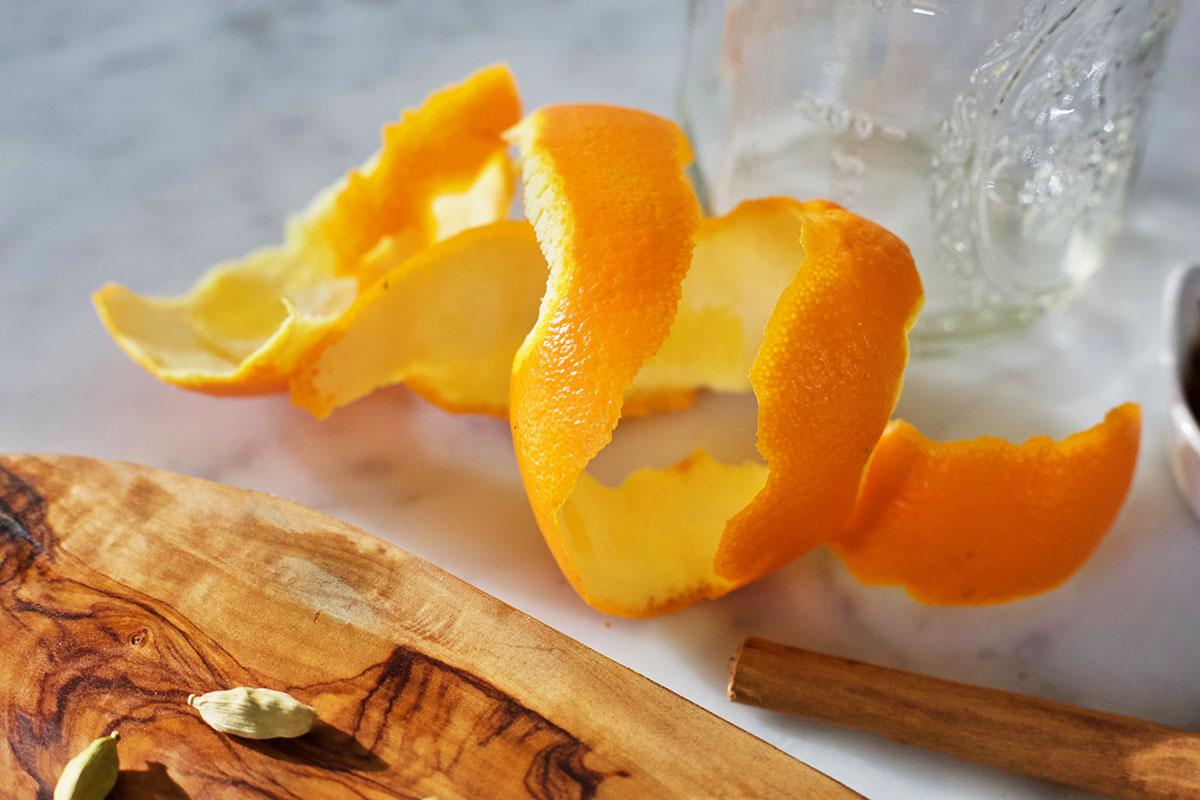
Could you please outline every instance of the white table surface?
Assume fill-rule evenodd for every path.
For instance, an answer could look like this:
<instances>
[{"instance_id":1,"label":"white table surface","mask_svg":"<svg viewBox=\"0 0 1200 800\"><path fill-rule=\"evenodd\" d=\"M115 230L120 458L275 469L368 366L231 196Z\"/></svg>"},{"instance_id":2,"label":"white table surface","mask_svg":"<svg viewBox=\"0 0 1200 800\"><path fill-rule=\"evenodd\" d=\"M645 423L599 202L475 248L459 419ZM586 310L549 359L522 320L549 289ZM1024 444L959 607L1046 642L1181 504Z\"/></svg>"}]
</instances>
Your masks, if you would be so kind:
<instances>
[{"instance_id":1,"label":"white table surface","mask_svg":"<svg viewBox=\"0 0 1200 800\"><path fill-rule=\"evenodd\" d=\"M1079 575L1058 592L998 608L922 608L897 590L862 587L822 550L728 597L640 623L607 617L583 606L560 576L531 519L503 421L445 414L401 388L381 391L319 423L281 397L240 400L209 398L161 385L132 364L103 333L87 295L109 278L152 294L181 292L206 265L278 239L283 217L377 146L379 126L438 86L494 60L510 61L530 108L552 101L607 101L672 114L685 10L676 2L386 4L87 2L6 3L0 14L0 423L0 450L74 453L135 461L293 498L374 532L597 649L874 798L1046 798L1084 795L853 732L731 704L724 698L728 662L742 636L756 634L819 650L1200 729L1200 531L1172 486L1165 454L1164 380L1159 366L1160 296L1169 267L1200 254L1200 47L1200 8L1186 3L1171 52L1143 170L1122 235L1107 266L1075 305L985 352L912 364L899 413L933 437L1061 435L1095 424L1109 407L1127 399L1142 402L1146 427L1134 488L1114 528ZM726 419L749 430L752 405L711 399L675 424L692 431Z\"/></svg>"}]
</instances>

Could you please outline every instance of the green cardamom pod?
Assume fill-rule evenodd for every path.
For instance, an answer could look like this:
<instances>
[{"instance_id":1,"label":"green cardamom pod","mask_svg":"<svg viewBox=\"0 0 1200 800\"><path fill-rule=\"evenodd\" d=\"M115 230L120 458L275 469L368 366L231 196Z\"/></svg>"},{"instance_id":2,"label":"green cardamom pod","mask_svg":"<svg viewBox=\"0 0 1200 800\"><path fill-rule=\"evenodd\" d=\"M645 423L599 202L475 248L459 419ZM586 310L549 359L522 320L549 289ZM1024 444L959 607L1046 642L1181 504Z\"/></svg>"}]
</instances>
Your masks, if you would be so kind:
<instances>
[{"instance_id":1,"label":"green cardamom pod","mask_svg":"<svg viewBox=\"0 0 1200 800\"><path fill-rule=\"evenodd\" d=\"M117 780L119 769L119 760L117 750L118 734L115 730L109 735L95 740L84 750L68 762L57 783L52 800L103 800L113 788Z\"/></svg>"},{"instance_id":2,"label":"green cardamom pod","mask_svg":"<svg viewBox=\"0 0 1200 800\"><path fill-rule=\"evenodd\" d=\"M267 689L242 687L228 690L211 692L200 696L189 695L188 704L196 708L205 722L220 732L252 739L291 738L301 736L310 731L318 718L314 709L283 692Z\"/></svg>"}]
</instances>

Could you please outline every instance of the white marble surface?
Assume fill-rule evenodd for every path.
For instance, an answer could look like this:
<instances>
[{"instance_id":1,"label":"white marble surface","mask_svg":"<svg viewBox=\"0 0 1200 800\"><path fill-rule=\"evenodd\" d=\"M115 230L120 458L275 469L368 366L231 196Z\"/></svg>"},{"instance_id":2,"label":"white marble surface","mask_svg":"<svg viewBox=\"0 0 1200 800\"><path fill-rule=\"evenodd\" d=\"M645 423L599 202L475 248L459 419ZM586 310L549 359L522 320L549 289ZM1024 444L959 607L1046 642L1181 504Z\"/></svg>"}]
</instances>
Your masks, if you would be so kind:
<instances>
[{"instance_id":1,"label":"white marble surface","mask_svg":"<svg viewBox=\"0 0 1200 800\"><path fill-rule=\"evenodd\" d=\"M582 605L561 578L538 535L520 485L505 423L446 415L402 389L383 391L319 423L281 397L226 401L182 392L157 383L129 362L105 336L88 303L88 293L109 278L150 293L180 292L208 264L277 239L283 217L377 145L379 125L432 89L494 59L512 63L530 108L550 101L604 100L670 114L685 12L676 2L383 4L86 2L5 3L0 13L0 441L4 451L68 452L136 461L290 497L361 526L448 570L736 723L874 798L1057 798L1080 794L855 733L729 704L723 695L728 661L741 637L753 633L811 648L1200 729L1200 530L1171 486L1165 453L1164 386L1158 363L1161 289L1170 266L1200 254L1200 159L1193 143L1200 124L1200 7L1185 3L1143 171L1124 232L1106 268L1076 305L986 353L913 364L899 412L933 437L1061 435L1096 422L1111 405L1133 398L1145 407L1143 452L1128 505L1095 556L1069 585L1046 596L998 608L952 609L917 607L899 591L860 587L827 552L817 552L732 596L644 623L607 618ZM750 431L752 404L711 399L672 424L686 432L730 420ZM644 423L626 439L665 436Z\"/></svg>"}]
</instances>

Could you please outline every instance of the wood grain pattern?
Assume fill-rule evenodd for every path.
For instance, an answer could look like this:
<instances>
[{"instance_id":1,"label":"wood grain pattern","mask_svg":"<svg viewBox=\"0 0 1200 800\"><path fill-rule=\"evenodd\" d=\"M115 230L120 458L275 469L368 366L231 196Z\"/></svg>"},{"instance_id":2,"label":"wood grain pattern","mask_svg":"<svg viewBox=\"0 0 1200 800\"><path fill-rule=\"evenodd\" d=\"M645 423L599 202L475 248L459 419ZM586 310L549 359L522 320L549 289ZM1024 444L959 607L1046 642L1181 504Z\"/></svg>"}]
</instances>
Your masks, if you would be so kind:
<instances>
[{"instance_id":1,"label":"wood grain pattern","mask_svg":"<svg viewBox=\"0 0 1200 800\"><path fill-rule=\"evenodd\" d=\"M113 798L557 798L857 797L840 784L663 689L409 554L324 515L280 499L135 465L60 456L0 456L0 776L0 798L48 798L65 761L95 737L119 728L122 771ZM283 689L318 709L322 723L298 740L253 742L214 733L186 704L186 695L241 685Z\"/></svg>"},{"instance_id":2,"label":"wood grain pattern","mask_svg":"<svg viewBox=\"0 0 1200 800\"><path fill-rule=\"evenodd\" d=\"M945 752L968 761L1074 785L1116 798L1159 798L1163 800L1189 800L1200 797L1200 734L1146 721L1029 696L935 678L800 649L752 637L744 641L732 668L729 693L732 700L827 722L876 732L896 741Z\"/></svg>"}]
</instances>

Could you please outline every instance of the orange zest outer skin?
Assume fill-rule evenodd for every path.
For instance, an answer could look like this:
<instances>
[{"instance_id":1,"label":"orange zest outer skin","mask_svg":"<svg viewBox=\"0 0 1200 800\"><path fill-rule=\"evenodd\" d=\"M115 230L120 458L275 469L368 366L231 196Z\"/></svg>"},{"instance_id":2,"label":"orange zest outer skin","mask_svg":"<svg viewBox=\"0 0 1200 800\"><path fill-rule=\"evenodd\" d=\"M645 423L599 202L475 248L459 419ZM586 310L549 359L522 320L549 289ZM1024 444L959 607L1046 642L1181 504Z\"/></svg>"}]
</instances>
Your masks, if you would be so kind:
<instances>
[{"instance_id":1,"label":"orange zest outer skin","mask_svg":"<svg viewBox=\"0 0 1200 800\"><path fill-rule=\"evenodd\" d=\"M508 135L522 148L525 206L551 271L539 318L514 358L510 388L510 413L516 454L535 516L558 565L581 595L581 582L564 549L556 517L589 460L607 444L622 412L623 391L665 340L675 314L702 212L682 169L692 156L677 126L655 115L618 108L580 105L546 107L532 113Z\"/></svg>"},{"instance_id":2,"label":"orange zest outer skin","mask_svg":"<svg viewBox=\"0 0 1200 800\"><path fill-rule=\"evenodd\" d=\"M977 605L1004 602L1047 591L1066 581L1092 552L1117 515L1131 483L1139 447L1140 411L1135 404L1125 404L1110 411L1102 423L1058 442L1041 435L1019 445L991 437L941 443L926 438L905 421L893 421L882 438L869 467L860 502L846 530L831 547L858 579L872 585L902 585L916 601L933 604Z\"/></svg>"},{"instance_id":3,"label":"orange zest outer skin","mask_svg":"<svg viewBox=\"0 0 1200 800\"><path fill-rule=\"evenodd\" d=\"M750 373L758 405L758 449L770 467L766 485L747 507L728 522L714 561L715 573L741 585L776 569L821 544L840 531L853 510L867 461L899 398L909 353L907 334L923 304L923 290L907 247L890 232L827 201L797 204L805 259L795 280L778 299Z\"/></svg>"},{"instance_id":4,"label":"orange zest outer skin","mask_svg":"<svg viewBox=\"0 0 1200 800\"><path fill-rule=\"evenodd\" d=\"M444 193L462 190L474 179L480 169L497 150L502 134L521 118L521 105L515 81L507 65L497 64L477 71L463 82L430 95L418 109L406 110L399 121L383 128L383 146L378 163L366 174L355 169L347 177L346 184L334 201L334 211L320 221L320 229L333 254L338 275L355 273L361 260L382 238L412 227L422 232L426 243L432 241L436 224L430 206L432 199Z\"/></svg>"}]
</instances>

